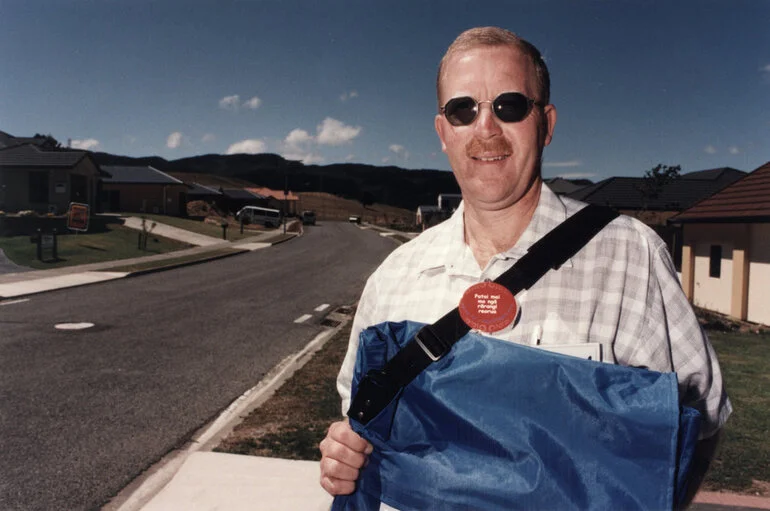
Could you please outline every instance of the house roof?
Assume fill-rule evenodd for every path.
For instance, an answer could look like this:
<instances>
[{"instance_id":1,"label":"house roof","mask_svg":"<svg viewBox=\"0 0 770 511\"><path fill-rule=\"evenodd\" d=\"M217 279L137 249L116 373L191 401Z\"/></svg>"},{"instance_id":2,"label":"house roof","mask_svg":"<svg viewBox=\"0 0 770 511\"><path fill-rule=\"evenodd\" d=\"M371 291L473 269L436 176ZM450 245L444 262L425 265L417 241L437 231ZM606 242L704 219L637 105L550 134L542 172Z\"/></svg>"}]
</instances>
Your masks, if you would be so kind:
<instances>
[{"instance_id":1,"label":"house roof","mask_svg":"<svg viewBox=\"0 0 770 511\"><path fill-rule=\"evenodd\" d=\"M569 194L585 187L586 183L581 184L559 177L546 179L544 181L554 193L561 194ZM588 184L591 184L589 180Z\"/></svg>"},{"instance_id":2,"label":"house roof","mask_svg":"<svg viewBox=\"0 0 770 511\"><path fill-rule=\"evenodd\" d=\"M704 222L727 221L746 221L750 219L770 221L770 161L717 193L699 202L682 213L670 219L671 222Z\"/></svg>"},{"instance_id":3,"label":"house roof","mask_svg":"<svg viewBox=\"0 0 770 511\"><path fill-rule=\"evenodd\" d=\"M184 184L183 182L151 166L101 166L102 170L110 175L102 177L102 181L106 183L137 184Z\"/></svg>"},{"instance_id":4,"label":"house roof","mask_svg":"<svg viewBox=\"0 0 770 511\"><path fill-rule=\"evenodd\" d=\"M190 188L187 193L189 197L189 195L222 195L222 193L217 189L194 182L190 185L188 185Z\"/></svg>"},{"instance_id":5,"label":"house roof","mask_svg":"<svg viewBox=\"0 0 770 511\"><path fill-rule=\"evenodd\" d=\"M287 196L285 197L283 191L279 191L264 187L256 187L252 188L246 188L246 190L266 198L272 198L280 200L284 200L286 197L286 200L293 201L299 200L299 197L293 193L294 192L289 191Z\"/></svg>"},{"instance_id":6,"label":"house roof","mask_svg":"<svg viewBox=\"0 0 770 511\"><path fill-rule=\"evenodd\" d=\"M266 197L262 195L254 193L246 189L221 189L222 193L227 197L231 199L242 200L265 199Z\"/></svg>"},{"instance_id":7,"label":"house roof","mask_svg":"<svg viewBox=\"0 0 770 511\"><path fill-rule=\"evenodd\" d=\"M653 198L644 196L643 189L645 179L634 177L612 177L597 183L567 194L568 197L595 204L605 205L619 209L626 209L635 210L639 209L656 210L683 210L693 205L704 198L708 197L747 174L742 171L730 168L719 168L685 174L666 184L657 196Z\"/></svg>"},{"instance_id":8,"label":"house roof","mask_svg":"<svg viewBox=\"0 0 770 511\"><path fill-rule=\"evenodd\" d=\"M77 164L84 158L88 156L88 152L75 150L58 150L46 151L32 144L24 144L5 148L0 148L0 166L6 167L56 167L69 168L73 167Z\"/></svg>"}]
</instances>

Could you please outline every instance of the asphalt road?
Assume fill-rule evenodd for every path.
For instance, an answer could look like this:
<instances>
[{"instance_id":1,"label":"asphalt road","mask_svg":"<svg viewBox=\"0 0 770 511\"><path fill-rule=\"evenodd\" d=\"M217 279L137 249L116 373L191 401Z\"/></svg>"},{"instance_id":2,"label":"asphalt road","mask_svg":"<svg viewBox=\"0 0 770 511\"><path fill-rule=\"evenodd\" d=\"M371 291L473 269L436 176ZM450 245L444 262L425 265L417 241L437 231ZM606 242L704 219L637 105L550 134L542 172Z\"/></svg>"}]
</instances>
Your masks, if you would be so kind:
<instances>
[{"instance_id":1,"label":"asphalt road","mask_svg":"<svg viewBox=\"0 0 770 511\"><path fill-rule=\"evenodd\" d=\"M396 245L393 241L347 223L325 223L307 228L305 236L270 248L189 267L29 297L28 301L0 304L0 510L66 510L97 509L134 478L215 416L287 355L298 350L322 330L321 319L338 306L355 303L367 276ZM94 328L73 332L55 330L54 325L64 322L93 322ZM293 322L307 313L313 317L302 323ZM313 310L325 303L331 305L323 313Z\"/></svg>"}]
</instances>

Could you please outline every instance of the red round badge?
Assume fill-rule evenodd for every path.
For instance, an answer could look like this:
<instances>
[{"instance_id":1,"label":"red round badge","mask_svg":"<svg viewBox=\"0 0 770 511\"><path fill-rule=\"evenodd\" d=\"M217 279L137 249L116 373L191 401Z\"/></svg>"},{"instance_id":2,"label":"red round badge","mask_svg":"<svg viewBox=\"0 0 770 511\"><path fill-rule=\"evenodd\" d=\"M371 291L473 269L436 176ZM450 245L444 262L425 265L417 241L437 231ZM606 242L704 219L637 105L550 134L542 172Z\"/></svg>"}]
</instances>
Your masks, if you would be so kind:
<instances>
[{"instance_id":1,"label":"red round badge","mask_svg":"<svg viewBox=\"0 0 770 511\"><path fill-rule=\"evenodd\" d=\"M499 331L512 323L516 318L518 307L515 297L505 286L492 282L487 281L476 284L467 289L462 298L458 308L461 317L466 324L473 329L488 333Z\"/></svg>"}]
</instances>

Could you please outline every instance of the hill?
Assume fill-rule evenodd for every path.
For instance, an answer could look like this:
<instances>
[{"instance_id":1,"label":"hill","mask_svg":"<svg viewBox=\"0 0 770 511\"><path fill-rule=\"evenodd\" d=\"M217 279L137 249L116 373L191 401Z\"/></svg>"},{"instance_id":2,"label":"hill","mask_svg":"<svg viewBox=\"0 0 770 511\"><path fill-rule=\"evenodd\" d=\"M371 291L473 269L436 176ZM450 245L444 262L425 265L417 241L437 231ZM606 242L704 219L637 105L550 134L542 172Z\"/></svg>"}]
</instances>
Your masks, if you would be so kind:
<instances>
[{"instance_id":1,"label":"hill","mask_svg":"<svg viewBox=\"0 0 770 511\"><path fill-rule=\"evenodd\" d=\"M209 154L169 161L158 157L133 158L96 152L93 156L99 165L149 165L189 182L196 181L204 185L201 175L217 176L235 185L242 182L279 189L286 187L295 192L324 192L358 201L367 206L377 203L390 205L413 211L421 204L435 204L439 193L460 193L452 172L426 169L409 170L393 166L380 167L371 165L357 164L305 165L300 162L287 160L276 154L249 154L227 155Z\"/></svg>"}]
</instances>

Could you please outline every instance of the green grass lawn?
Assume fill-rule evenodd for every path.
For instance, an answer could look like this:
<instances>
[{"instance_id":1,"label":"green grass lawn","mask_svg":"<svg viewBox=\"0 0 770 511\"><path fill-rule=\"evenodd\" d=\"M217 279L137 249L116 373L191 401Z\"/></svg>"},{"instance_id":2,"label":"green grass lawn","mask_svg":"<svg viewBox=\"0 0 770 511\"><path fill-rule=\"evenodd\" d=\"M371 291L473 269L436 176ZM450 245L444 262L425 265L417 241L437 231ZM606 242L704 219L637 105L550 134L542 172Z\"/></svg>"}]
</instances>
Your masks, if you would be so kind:
<instances>
[{"instance_id":1,"label":"green grass lawn","mask_svg":"<svg viewBox=\"0 0 770 511\"><path fill-rule=\"evenodd\" d=\"M115 224L109 224L105 232L93 233L73 233L61 234L57 237L58 260L38 261L36 257L36 245L30 242L30 236L0 237L0 247L11 261L20 265L36 269L47 269L146 256L174 251L189 247L187 244L152 235L149 237L146 250L138 249L139 231L131 229ZM50 252L46 251L45 257L50 259Z\"/></svg>"},{"instance_id":2,"label":"green grass lawn","mask_svg":"<svg viewBox=\"0 0 770 511\"><path fill-rule=\"evenodd\" d=\"M195 219L161 215L157 214L145 214L141 215L137 214L136 216L143 216L149 220L201 234L217 238L222 239L222 230L221 226L207 223ZM245 227L243 234L240 234L240 225L230 225L227 230L227 240L234 241L257 235L261 232L265 232L265 229L257 229L251 230Z\"/></svg>"},{"instance_id":3,"label":"green grass lawn","mask_svg":"<svg viewBox=\"0 0 770 511\"><path fill-rule=\"evenodd\" d=\"M710 331L709 336L719 357L727 388L734 410L725 428L721 444L706 480L707 487L714 489L726 489L738 491L755 491L759 488L752 488L753 480L770 483L770 334L729 333Z\"/></svg>"}]
</instances>

